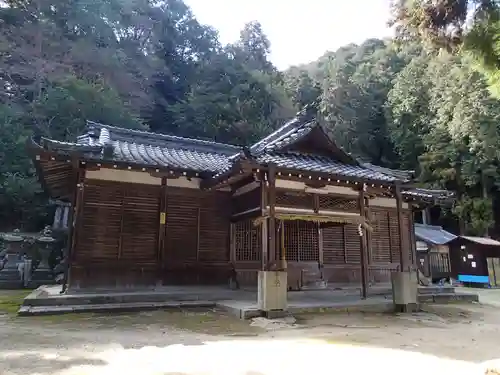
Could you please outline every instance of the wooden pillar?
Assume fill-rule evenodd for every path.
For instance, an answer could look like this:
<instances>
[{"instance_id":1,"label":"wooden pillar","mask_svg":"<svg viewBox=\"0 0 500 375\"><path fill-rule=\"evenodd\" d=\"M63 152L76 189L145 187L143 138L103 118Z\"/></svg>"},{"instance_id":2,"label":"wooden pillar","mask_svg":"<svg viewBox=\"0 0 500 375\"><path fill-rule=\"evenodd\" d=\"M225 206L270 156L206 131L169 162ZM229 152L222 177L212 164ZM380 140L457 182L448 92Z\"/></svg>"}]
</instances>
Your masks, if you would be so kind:
<instances>
[{"instance_id":1,"label":"wooden pillar","mask_svg":"<svg viewBox=\"0 0 500 375\"><path fill-rule=\"evenodd\" d=\"M372 259L373 255L372 250L372 239L373 241L372 233L366 230L367 255L367 261L368 265L372 263ZM367 222L371 224L371 212L369 198L365 196L365 218Z\"/></svg>"},{"instance_id":2,"label":"wooden pillar","mask_svg":"<svg viewBox=\"0 0 500 375\"><path fill-rule=\"evenodd\" d=\"M268 266L268 240L269 242L268 233L268 221L269 220L265 219L261 221L261 250L262 254L261 265L261 270L267 270ZM267 209L268 201L268 188L265 181L262 178L260 182L261 200L261 217L264 216Z\"/></svg>"},{"instance_id":3,"label":"wooden pillar","mask_svg":"<svg viewBox=\"0 0 500 375\"><path fill-rule=\"evenodd\" d=\"M322 269L324 264L324 252L323 239L323 235L321 225L320 223L317 223L318 245L318 263L319 269ZM313 209L316 214L320 213L319 212L319 197L316 193L313 196Z\"/></svg>"},{"instance_id":4,"label":"wooden pillar","mask_svg":"<svg viewBox=\"0 0 500 375\"><path fill-rule=\"evenodd\" d=\"M361 271L362 293L362 298L365 299L367 298L368 287L367 282L368 284L368 270L367 253L367 249L366 232L368 232L361 227L360 234L360 238L361 260ZM359 210L361 218L365 218L365 193L364 188L361 188L359 192Z\"/></svg>"},{"instance_id":5,"label":"wooden pillar","mask_svg":"<svg viewBox=\"0 0 500 375\"><path fill-rule=\"evenodd\" d=\"M157 267L160 273L159 278L163 280L163 271L165 267L165 253L166 233L167 229L166 227L167 203L167 177L162 177L160 193L159 220L158 242L157 257Z\"/></svg>"},{"instance_id":6,"label":"wooden pillar","mask_svg":"<svg viewBox=\"0 0 500 375\"><path fill-rule=\"evenodd\" d=\"M405 230L403 216L401 187L397 184L395 188L395 193L397 209L397 217L399 233L399 237L400 267L401 272L409 270L409 249L407 249L404 243L404 239L403 238Z\"/></svg>"},{"instance_id":7,"label":"wooden pillar","mask_svg":"<svg viewBox=\"0 0 500 375\"><path fill-rule=\"evenodd\" d=\"M268 193L269 215L269 225L268 229L269 241L269 254L268 261L271 266L276 269L282 268L280 263L278 266L279 261L281 257L279 255L277 258L276 245L276 220L275 216L276 196L276 166L270 163L268 173L268 182L269 186Z\"/></svg>"},{"instance_id":8,"label":"wooden pillar","mask_svg":"<svg viewBox=\"0 0 500 375\"><path fill-rule=\"evenodd\" d=\"M281 227L280 244L281 264L284 270L288 269L287 268L286 254L285 241L285 221L281 219Z\"/></svg>"},{"instance_id":9,"label":"wooden pillar","mask_svg":"<svg viewBox=\"0 0 500 375\"><path fill-rule=\"evenodd\" d=\"M268 242L269 244L268 237L268 220L266 219L262 221L261 226L261 233L262 255L262 259L261 270L265 271L268 270Z\"/></svg>"},{"instance_id":10,"label":"wooden pillar","mask_svg":"<svg viewBox=\"0 0 500 375\"><path fill-rule=\"evenodd\" d=\"M230 252L229 256L230 262L234 265L236 262L236 226L234 223L230 223L230 229L229 248L229 252Z\"/></svg>"},{"instance_id":11,"label":"wooden pillar","mask_svg":"<svg viewBox=\"0 0 500 375\"><path fill-rule=\"evenodd\" d=\"M80 167L78 159L73 159L73 184L74 190L72 195L68 226L68 233L66 253L65 255L66 261L65 273L62 287L61 294L65 293L71 282L71 268L74 258L74 254L77 232L77 222L79 218L79 214L83 202L83 198L85 175L85 169Z\"/></svg>"}]
</instances>

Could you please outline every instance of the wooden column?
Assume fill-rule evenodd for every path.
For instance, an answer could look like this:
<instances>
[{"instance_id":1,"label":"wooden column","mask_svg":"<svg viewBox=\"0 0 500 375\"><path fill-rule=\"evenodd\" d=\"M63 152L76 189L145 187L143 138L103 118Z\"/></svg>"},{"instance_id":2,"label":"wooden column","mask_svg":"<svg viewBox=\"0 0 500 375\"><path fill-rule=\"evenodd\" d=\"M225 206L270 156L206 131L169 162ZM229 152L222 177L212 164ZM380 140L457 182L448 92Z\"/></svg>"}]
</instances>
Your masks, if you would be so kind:
<instances>
[{"instance_id":1,"label":"wooden column","mask_svg":"<svg viewBox=\"0 0 500 375\"><path fill-rule=\"evenodd\" d=\"M162 176L162 180L160 194L159 220L158 244L157 259L161 269L165 267L163 260L165 259L164 250L165 252L166 232L167 196L167 178Z\"/></svg>"},{"instance_id":2,"label":"wooden column","mask_svg":"<svg viewBox=\"0 0 500 375\"><path fill-rule=\"evenodd\" d=\"M261 270L265 271L268 270L268 245L269 241L268 234L268 221L267 219L262 221L261 226L261 230L262 252L262 259Z\"/></svg>"},{"instance_id":3,"label":"wooden column","mask_svg":"<svg viewBox=\"0 0 500 375\"><path fill-rule=\"evenodd\" d=\"M318 263L319 269L322 269L324 264L324 254L323 237L321 225L320 223L317 223L318 243L318 256L319 260ZM313 209L316 214L320 213L319 212L319 195L315 194L313 196Z\"/></svg>"},{"instance_id":4,"label":"wooden column","mask_svg":"<svg viewBox=\"0 0 500 375\"><path fill-rule=\"evenodd\" d=\"M268 261L272 268L281 268L281 264L278 265L280 256L277 257L276 247L276 220L275 216L276 196L276 166L270 163L268 173L268 182L269 186L268 193L269 215L269 225L268 229L269 241L269 254Z\"/></svg>"},{"instance_id":5,"label":"wooden column","mask_svg":"<svg viewBox=\"0 0 500 375\"><path fill-rule=\"evenodd\" d=\"M281 264L284 270L286 270L287 266L286 256L285 239L285 221L281 219L281 225L280 223L281 228L280 243Z\"/></svg>"},{"instance_id":6,"label":"wooden column","mask_svg":"<svg viewBox=\"0 0 500 375\"><path fill-rule=\"evenodd\" d=\"M264 219L261 223L261 249L262 253L261 266L261 270L267 270L268 266L268 245L269 241L268 234L268 219ZM267 208L268 202L268 188L263 178L260 182L261 198L261 216L264 215Z\"/></svg>"},{"instance_id":7,"label":"wooden column","mask_svg":"<svg viewBox=\"0 0 500 375\"><path fill-rule=\"evenodd\" d=\"M372 263L373 252L372 251L372 242L373 238L372 237L372 233L366 230L367 255L367 261L368 265ZM371 211L370 207L369 198L365 196L365 218L371 225Z\"/></svg>"},{"instance_id":8,"label":"wooden column","mask_svg":"<svg viewBox=\"0 0 500 375\"><path fill-rule=\"evenodd\" d=\"M230 229L229 248L229 252L230 252L229 256L230 262L234 265L236 262L236 228L234 223L230 223Z\"/></svg>"},{"instance_id":9,"label":"wooden column","mask_svg":"<svg viewBox=\"0 0 500 375\"><path fill-rule=\"evenodd\" d=\"M361 254L361 270L362 292L362 298L365 299L367 298L368 287L367 282L368 284L368 271L367 252L367 248L366 235L367 231L361 228L360 244ZM359 209L360 215L363 219L365 216L365 193L364 188L361 188L359 192Z\"/></svg>"},{"instance_id":10,"label":"wooden column","mask_svg":"<svg viewBox=\"0 0 500 375\"><path fill-rule=\"evenodd\" d=\"M397 184L395 188L395 193L397 209L397 217L399 233L399 245L400 259L400 270L401 272L409 270L409 249L406 249L403 238L403 234L405 230L404 225L402 206L402 200L401 187Z\"/></svg>"},{"instance_id":11,"label":"wooden column","mask_svg":"<svg viewBox=\"0 0 500 375\"><path fill-rule=\"evenodd\" d=\"M74 258L74 251L76 242L77 230L77 222L83 201L83 197L85 176L85 169L80 167L78 159L73 159L73 183L74 191L71 200L70 215L68 225L68 235L66 253L66 266L63 284L62 287L61 294L66 292L67 288L71 281L71 268Z\"/></svg>"}]
</instances>

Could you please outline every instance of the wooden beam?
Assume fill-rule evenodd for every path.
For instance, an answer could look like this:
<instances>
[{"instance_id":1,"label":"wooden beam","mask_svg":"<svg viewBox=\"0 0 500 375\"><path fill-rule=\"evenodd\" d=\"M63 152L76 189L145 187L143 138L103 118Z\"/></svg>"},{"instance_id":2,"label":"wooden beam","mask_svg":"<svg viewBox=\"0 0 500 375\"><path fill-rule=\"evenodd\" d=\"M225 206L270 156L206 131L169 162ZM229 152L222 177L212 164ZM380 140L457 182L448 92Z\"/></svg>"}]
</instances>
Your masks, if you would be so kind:
<instances>
[{"instance_id":1,"label":"wooden beam","mask_svg":"<svg viewBox=\"0 0 500 375\"><path fill-rule=\"evenodd\" d=\"M365 299L367 298L368 290L368 273L367 250L367 241L366 239L367 231L362 228L360 230L362 235L360 237L361 262L361 271L362 293L362 298ZM362 187L359 192L359 202L360 216L365 217L366 213L365 212L365 192Z\"/></svg>"},{"instance_id":2,"label":"wooden beam","mask_svg":"<svg viewBox=\"0 0 500 375\"><path fill-rule=\"evenodd\" d=\"M269 218L269 262L273 268L282 267L277 265L278 261L281 257L277 256L276 247L276 219L275 215L276 201L276 168L272 163L269 168L268 175L268 183L269 187L268 192Z\"/></svg>"},{"instance_id":3,"label":"wooden beam","mask_svg":"<svg viewBox=\"0 0 500 375\"><path fill-rule=\"evenodd\" d=\"M267 191L268 193L268 187L266 186L266 182L263 180L260 181L260 185L261 201L260 208L262 212L267 209L268 203L268 196Z\"/></svg>"},{"instance_id":4,"label":"wooden beam","mask_svg":"<svg viewBox=\"0 0 500 375\"><path fill-rule=\"evenodd\" d=\"M230 262L234 265L236 262L236 224L232 223L230 223L230 228L229 249L230 253L229 256Z\"/></svg>"},{"instance_id":5,"label":"wooden beam","mask_svg":"<svg viewBox=\"0 0 500 375\"><path fill-rule=\"evenodd\" d=\"M268 234L268 221L267 219L262 221L261 226L261 241L262 259L261 270L266 271L264 270L268 270L268 245L269 241Z\"/></svg>"},{"instance_id":6,"label":"wooden beam","mask_svg":"<svg viewBox=\"0 0 500 375\"><path fill-rule=\"evenodd\" d=\"M197 224L196 243L196 260L199 261L200 244L201 226L201 209L199 206L197 209Z\"/></svg>"},{"instance_id":7,"label":"wooden beam","mask_svg":"<svg viewBox=\"0 0 500 375\"><path fill-rule=\"evenodd\" d=\"M373 244L372 246L373 237L372 232L368 231L366 231L367 247L367 261L368 265L372 263L373 255ZM372 219L371 210L369 200L365 195L365 217L367 221L371 226L372 223Z\"/></svg>"},{"instance_id":8,"label":"wooden beam","mask_svg":"<svg viewBox=\"0 0 500 375\"><path fill-rule=\"evenodd\" d=\"M409 249L406 249L403 238L404 228L403 212L402 203L401 187L398 185L396 185L395 193L397 210L397 216L399 236L400 268L400 272L408 271L409 267Z\"/></svg>"},{"instance_id":9,"label":"wooden beam","mask_svg":"<svg viewBox=\"0 0 500 375\"><path fill-rule=\"evenodd\" d=\"M166 217L167 211L166 213L167 207L167 177L162 177L161 188L160 193L159 216L159 226L158 241L157 258L159 265L163 268L164 265L163 258L166 236Z\"/></svg>"},{"instance_id":10,"label":"wooden beam","mask_svg":"<svg viewBox=\"0 0 500 375\"><path fill-rule=\"evenodd\" d=\"M75 258L75 254L76 239L78 231L77 225L80 221L80 214L83 203L84 184L85 176L85 170L79 167L78 159L74 159L73 162L73 180L72 178L73 186L72 185L73 193L71 200L71 209L68 227L68 234L66 256L66 266L63 284L61 294L66 292L67 288L71 283L71 268Z\"/></svg>"}]
</instances>

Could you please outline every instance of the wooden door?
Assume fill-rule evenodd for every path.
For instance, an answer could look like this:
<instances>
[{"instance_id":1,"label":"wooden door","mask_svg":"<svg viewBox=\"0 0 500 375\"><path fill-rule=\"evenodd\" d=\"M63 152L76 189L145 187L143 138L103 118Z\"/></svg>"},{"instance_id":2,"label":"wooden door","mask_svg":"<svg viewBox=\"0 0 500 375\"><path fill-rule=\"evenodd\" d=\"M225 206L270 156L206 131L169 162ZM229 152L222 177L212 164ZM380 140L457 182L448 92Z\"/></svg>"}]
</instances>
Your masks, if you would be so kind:
<instances>
[{"instance_id":1,"label":"wooden door","mask_svg":"<svg viewBox=\"0 0 500 375\"><path fill-rule=\"evenodd\" d=\"M74 256L74 263L82 283L91 286L120 286L151 285L156 283L158 262L158 248L159 210L160 188L157 186L90 180L85 183L81 208L78 223L77 235Z\"/></svg>"},{"instance_id":2,"label":"wooden door","mask_svg":"<svg viewBox=\"0 0 500 375\"><path fill-rule=\"evenodd\" d=\"M487 258L488 271L489 277L489 282L490 286L495 287L496 287L500 286L500 258Z\"/></svg>"},{"instance_id":3,"label":"wooden door","mask_svg":"<svg viewBox=\"0 0 500 375\"><path fill-rule=\"evenodd\" d=\"M289 284L292 289L318 288L322 287L323 281L322 273L320 267L319 232L319 227L317 223L305 221L295 220L294 221L284 221L284 233L282 234L285 252L289 273Z\"/></svg>"},{"instance_id":4,"label":"wooden door","mask_svg":"<svg viewBox=\"0 0 500 375\"><path fill-rule=\"evenodd\" d=\"M177 284L196 283L195 277L192 267L197 260L198 237L200 212L199 203L199 196L195 189L185 189L169 187L167 191L165 238L163 252L164 274L164 279L167 284Z\"/></svg>"}]
</instances>

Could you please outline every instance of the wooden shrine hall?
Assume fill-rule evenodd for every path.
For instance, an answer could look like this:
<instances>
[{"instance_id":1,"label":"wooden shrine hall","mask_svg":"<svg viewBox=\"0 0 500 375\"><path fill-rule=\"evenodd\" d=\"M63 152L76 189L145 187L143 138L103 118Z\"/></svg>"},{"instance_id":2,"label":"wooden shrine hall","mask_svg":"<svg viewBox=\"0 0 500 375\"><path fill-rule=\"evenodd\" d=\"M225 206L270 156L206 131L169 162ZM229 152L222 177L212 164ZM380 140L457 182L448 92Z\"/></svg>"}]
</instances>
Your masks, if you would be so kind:
<instances>
[{"instance_id":1,"label":"wooden shrine hall","mask_svg":"<svg viewBox=\"0 0 500 375\"><path fill-rule=\"evenodd\" d=\"M87 130L72 143L43 138L31 140L29 145L41 182L51 198L70 202L73 208L69 235L67 288L137 288L182 284L215 284L265 288L271 284L285 290L317 288L353 283L361 286L365 297L370 284L391 281L391 272L415 270L415 253L412 210L448 197L447 193L412 188L412 172L391 170L360 162L341 150L306 110L277 130L248 148L206 141L120 128L88 121Z\"/></svg>"}]
</instances>

